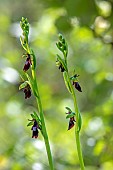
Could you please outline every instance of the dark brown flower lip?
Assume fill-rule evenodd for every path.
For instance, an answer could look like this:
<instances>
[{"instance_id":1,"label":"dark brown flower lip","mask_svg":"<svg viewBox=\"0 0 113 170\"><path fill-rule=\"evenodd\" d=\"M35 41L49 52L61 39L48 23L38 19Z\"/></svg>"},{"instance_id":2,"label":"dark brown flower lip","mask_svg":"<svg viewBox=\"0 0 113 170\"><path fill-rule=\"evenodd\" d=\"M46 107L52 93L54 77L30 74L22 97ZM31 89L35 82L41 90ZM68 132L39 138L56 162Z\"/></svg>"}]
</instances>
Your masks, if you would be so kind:
<instances>
[{"instance_id":1,"label":"dark brown flower lip","mask_svg":"<svg viewBox=\"0 0 113 170\"><path fill-rule=\"evenodd\" d=\"M30 90L24 89L25 96L25 100L26 99L31 97L31 91Z\"/></svg>"},{"instance_id":2,"label":"dark brown flower lip","mask_svg":"<svg viewBox=\"0 0 113 170\"><path fill-rule=\"evenodd\" d=\"M62 65L62 63L59 67L59 71L60 69L62 73L63 71L64 73L65 69Z\"/></svg>"},{"instance_id":3,"label":"dark brown flower lip","mask_svg":"<svg viewBox=\"0 0 113 170\"><path fill-rule=\"evenodd\" d=\"M64 72L65 70L65 69L61 62L57 59L56 64L61 72Z\"/></svg>"},{"instance_id":4,"label":"dark brown flower lip","mask_svg":"<svg viewBox=\"0 0 113 170\"><path fill-rule=\"evenodd\" d=\"M73 80L73 84L78 91L81 92L82 92L81 87L78 82L74 82Z\"/></svg>"},{"instance_id":5,"label":"dark brown flower lip","mask_svg":"<svg viewBox=\"0 0 113 170\"><path fill-rule=\"evenodd\" d=\"M74 125L74 121L70 120L69 123L68 130L70 130Z\"/></svg>"},{"instance_id":6,"label":"dark brown flower lip","mask_svg":"<svg viewBox=\"0 0 113 170\"><path fill-rule=\"evenodd\" d=\"M31 96L31 89L29 85L29 83L23 90L23 91L25 95L25 99L32 97Z\"/></svg>"},{"instance_id":7,"label":"dark brown flower lip","mask_svg":"<svg viewBox=\"0 0 113 170\"><path fill-rule=\"evenodd\" d=\"M31 129L32 131L32 138L38 138L39 130L38 132L39 127L37 122L34 118L33 122L34 120L34 123Z\"/></svg>"},{"instance_id":8,"label":"dark brown flower lip","mask_svg":"<svg viewBox=\"0 0 113 170\"><path fill-rule=\"evenodd\" d=\"M23 71L27 71L30 67L32 65L31 58L30 54L25 55L27 56L27 58L24 65Z\"/></svg>"}]
</instances>

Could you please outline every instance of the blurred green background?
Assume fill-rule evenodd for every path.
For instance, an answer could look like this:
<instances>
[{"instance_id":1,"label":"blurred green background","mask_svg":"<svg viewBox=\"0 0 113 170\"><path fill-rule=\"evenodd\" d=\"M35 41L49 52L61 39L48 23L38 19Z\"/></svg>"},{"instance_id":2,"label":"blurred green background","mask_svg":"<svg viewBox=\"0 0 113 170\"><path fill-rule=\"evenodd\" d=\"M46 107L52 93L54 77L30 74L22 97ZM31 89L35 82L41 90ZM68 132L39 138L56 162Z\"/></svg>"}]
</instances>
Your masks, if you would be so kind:
<instances>
[{"instance_id":1,"label":"blurred green background","mask_svg":"<svg viewBox=\"0 0 113 170\"><path fill-rule=\"evenodd\" d=\"M65 119L66 106L73 108L73 101L64 84L62 74L56 66L56 53L60 53L57 49L55 44L57 41L59 32L63 34L69 45L69 54L68 59L71 77L74 69L80 75L79 80L83 93L76 92L79 107L82 114L83 123L81 131L81 142L86 170L113 170L113 13L112 9L113 5L113 0L102 1L86 0L29 0L25 1L19 0L1 0L0 3L0 170L49 170L47 158L43 139L41 135L36 140L31 138L31 128L26 126L31 113L37 108L34 96L27 100L24 99L24 95L18 88L21 81L19 74L21 73L24 65L24 60L21 56L23 55L24 51L21 46L19 38L21 31L19 24L22 16L27 17L30 23L30 43L37 57L37 77L45 115L47 129L50 140L56 170L80 170L79 163L77 155L75 138L74 133L74 128L67 132L68 124L68 120Z\"/></svg>"}]
</instances>

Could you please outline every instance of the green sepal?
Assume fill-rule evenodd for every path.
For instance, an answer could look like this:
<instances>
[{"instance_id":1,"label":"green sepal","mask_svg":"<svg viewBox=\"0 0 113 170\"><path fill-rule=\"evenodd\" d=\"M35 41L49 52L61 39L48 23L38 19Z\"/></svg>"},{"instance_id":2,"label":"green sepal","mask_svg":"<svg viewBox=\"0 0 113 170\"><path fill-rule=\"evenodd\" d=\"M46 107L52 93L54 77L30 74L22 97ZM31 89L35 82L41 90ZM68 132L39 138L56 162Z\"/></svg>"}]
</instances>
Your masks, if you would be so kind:
<instances>
[{"instance_id":1,"label":"green sepal","mask_svg":"<svg viewBox=\"0 0 113 170\"><path fill-rule=\"evenodd\" d=\"M37 121L38 123L41 122L41 121L39 117L35 111L31 114L31 117Z\"/></svg>"},{"instance_id":2,"label":"green sepal","mask_svg":"<svg viewBox=\"0 0 113 170\"><path fill-rule=\"evenodd\" d=\"M74 80L76 79L72 76L71 78L70 76L70 80Z\"/></svg>"},{"instance_id":3,"label":"green sepal","mask_svg":"<svg viewBox=\"0 0 113 170\"><path fill-rule=\"evenodd\" d=\"M72 112L72 110L68 107L64 107L70 112Z\"/></svg>"},{"instance_id":4,"label":"green sepal","mask_svg":"<svg viewBox=\"0 0 113 170\"><path fill-rule=\"evenodd\" d=\"M62 41L63 37L61 33L59 33L58 36L60 41Z\"/></svg>"},{"instance_id":5,"label":"green sepal","mask_svg":"<svg viewBox=\"0 0 113 170\"><path fill-rule=\"evenodd\" d=\"M37 113L35 111L33 112L35 117L37 121L37 122L41 122L41 121Z\"/></svg>"},{"instance_id":6,"label":"green sepal","mask_svg":"<svg viewBox=\"0 0 113 170\"><path fill-rule=\"evenodd\" d=\"M78 82L77 76L78 77L80 76L77 74L73 75L75 76L70 77L70 80L77 81Z\"/></svg>"},{"instance_id":7,"label":"green sepal","mask_svg":"<svg viewBox=\"0 0 113 170\"><path fill-rule=\"evenodd\" d=\"M34 119L36 119L36 116L33 114L31 114L31 117Z\"/></svg>"},{"instance_id":8,"label":"green sepal","mask_svg":"<svg viewBox=\"0 0 113 170\"><path fill-rule=\"evenodd\" d=\"M19 91L20 90L24 88L29 84L28 81L23 82L19 87Z\"/></svg>"},{"instance_id":9,"label":"green sepal","mask_svg":"<svg viewBox=\"0 0 113 170\"><path fill-rule=\"evenodd\" d=\"M33 122L31 121L26 125L29 126L33 125Z\"/></svg>"},{"instance_id":10,"label":"green sepal","mask_svg":"<svg viewBox=\"0 0 113 170\"><path fill-rule=\"evenodd\" d=\"M65 71L64 70L63 75L65 84L69 92L72 93L72 92L68 79L67 72Z\"/></svg>"},{"instance_id":11,"label":"green sepal","mask_svg":"<svg viewBox=\"0 0 113 170\"><path fill-rule=\"evenodd\" d=\"M57 54L57 60L61 63L67 73L68 70L64 60Z\"/></svg>"},{"instance_id":12,"label":"green sepal","mask_svg":"<svg viewBox=\"0 0 113 170\"><path fill-rule=\"evenodd\" d=\"M69 114L66 116L66 119L71 118L75 116L75 113L73 112Z\"/></svg>"},{"instance_id":13,"label":"green sepal","mask_svg":"<svg viewBox=\"0 0 113 170\"><path fill-rule=\"evenodd\" d=\"M26 58L27 56L27 54L23 54L22 57L22 58Z\"/></svg>"},{"instance_id":14,"label":"green sepal","mask_svg":"<svg viewBox=\"0 0 113 170\"><path fill-rule=\"evenodd\" d=\"M65 41L66 42L64 38L62 38L62 44L65 45Z\"/></svg>"},{"instance_id":15,"label":"green sepal","mask_svg":"<svg viewBox=\"0 0 113 170\"><path fill-rule=\"evenodd\" d=\"M82 124L82 118L80 113L79 112L78 123L78 131L80 132Z\"/></svg>"},{"instance_id":16,"label":"green sepal","mask_svg":"<svg viewBox=\"0 0 113 170\"><path fill-rule=\"evenodd\" d=\"M60 43L56 43L57 48L63 53L64 49L63 46L64 48L63 44L61 47L59 44Z\"/></svg>"}]
</instances>

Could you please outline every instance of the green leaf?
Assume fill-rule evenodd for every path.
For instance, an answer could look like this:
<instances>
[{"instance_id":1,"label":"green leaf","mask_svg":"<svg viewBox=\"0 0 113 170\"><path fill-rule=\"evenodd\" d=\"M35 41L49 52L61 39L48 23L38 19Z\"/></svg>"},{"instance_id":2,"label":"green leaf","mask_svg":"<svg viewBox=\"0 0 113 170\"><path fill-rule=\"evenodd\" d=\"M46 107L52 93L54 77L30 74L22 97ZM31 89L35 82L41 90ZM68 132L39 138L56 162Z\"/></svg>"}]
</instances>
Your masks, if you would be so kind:
<instances>
[{"instance_id":1,"label":"green leaf","mask_svg":"<svg viewBox=\"0 0 113 170\"><path fill-rule=\"evenodd\" d=\"M82 118L80 113L79 112L78 124L78 131L82 130L81 129L82 123Z\"/></svg>"},{"instance_id":2,"label":"green leaf","mask_svg":"<svg viewBox=\"0 0 113 170\"><path fill-rule=\"evenodd\" d=\"M72 91L69 83L68 76L66 71L64 71L63 74L65 84L69 92L72 93Z\"/></svg>"},{"instance_id":3,"label":"green leaf","mask_svg":"<svg viewBox=\"0 0 113 170\"><path fill-rule=\"evenodd\" d=\"M75 114L73 111L72 113L67 115L66 118L66 119L71 118L76 115Z\"/></svg>"},{"instance_id":4,"label":"green leaf","mask_svg":"<svg viewBox=\"0 0 113 170\"><path fill-rule=\"evenodd\" d=\"M33 125L33 122L32 121L28 123L27 126L29 126Z\"/></svg>"},{"instance_id":5,"label":"green leaf","mask_svg":"<svg viewBox=\"0 0 113 170\"><path fill-rule=\"evenodd\" d=\"M66 72L68 71L65 61L57 54L57 59L63 66Z\"/></svg>"}]
</instances>

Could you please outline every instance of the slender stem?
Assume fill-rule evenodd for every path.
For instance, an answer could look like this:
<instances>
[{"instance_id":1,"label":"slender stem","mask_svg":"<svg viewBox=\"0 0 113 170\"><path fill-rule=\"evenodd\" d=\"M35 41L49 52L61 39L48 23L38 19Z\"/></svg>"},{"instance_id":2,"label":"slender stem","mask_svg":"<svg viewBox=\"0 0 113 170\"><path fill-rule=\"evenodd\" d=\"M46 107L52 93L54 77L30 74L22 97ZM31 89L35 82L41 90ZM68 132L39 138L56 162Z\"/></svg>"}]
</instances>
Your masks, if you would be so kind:
<instances>
[{"instance_id":1,"label":"slender stem","mask_svg":"<svg viewBox=\"0 0 113 170\"><path fill-rule=\"evenodd\" d=\"M53 162L52 157L50 146L48 137L45 123L43 109L42 110L42 105L39 92L37 83L36 74L35 70L32 70L32 73L34 77L35 88L36 94L37 92L38 97L36 97L36 99L39 111L42 124L42 132L44 139L47 153L48 157L49 164L50 166L50 170L54 170Z\"/></svg>"},{"instance_id":2,"label":"slender stem","mask_svg":"<svg viewBox=\"0 0 113 170\"><path fill-rule=\"evenodd\" d=\"M64 75L64 80L66 83L66 85L69 91L71 91L72 97L73 97L74 105L76 116L76 122L75 131L76 143L78 155L80 164L81 170L84 170L85 169L83 159L81 147L80 142L79 131L80 131L79 127L80 129L80 122L79 124L80 116L80 115L77 103L75 92L69 76L68 69L67 57L68 53L68 47L67 43L61 34L59 34L59 42L57 44L58 49L61 51L62 51L64 59L65 64L67 68ZM63 45L63 50L60 49L60 45L59 45L60 43L62 47ZM62 61L61 65L63 63Z\"/></svg>"},{"instance_id":3,"label":"slender stem","mask_svg":"<svg viewBox=\"0 0 113 170\"><path fill-rule=\"evenodd\" d=\"M79 131L76 131L76 127L75 129L76 143L77 147L79 160L80 164L81 170L85 170L84 162L83 159L82 152L81 148L80 141Z\"/></svg>"},{"instance_id":4,"label":"slender stem","mask_svg":"<svg viewBox=\"0 0 113 170\"><path fill-rule=\"evenodd\" d=\"M36 58L32 49L30 49L30 47L28 43L29 26L29 24L27 20L27 18L22 17L22 19L20 23L21 27L23 31L23 37L21 37L21 40L20 38L22 46L27 53L31 55L33 55L33 60L31 68L32 76L32 82L31 84L33 85L31 85L33 89L33 91L37 94L35 95L39 111L40 115L40 117L42 125L42 129L41 131L44 138L46 149L48 157L49 164L50 166L50 170L54 170L52 156L51 152L50 147L49 141L46 128L44 117L44 113L43 112L41 100L38 88L36 74L35 65L36 67Z\"/></svg>"},{"instance_id":5,"label":"slender stem","mask_svg":"<svg viewBox=\"0 0 113 170\"><path fill-rule=\"evenodd\" d=\"M79 112L77 103L76 96L73 88L73 93L74 105L76 113L76 123L75 130L76 142L78 154L79 159L80 163L81 170L84 170L85 169L84 164L82 153L80 141L80 138L78 128Z\"/></svg>"},{"instance_id":6,"label":"slender stem","mask_svg":"<svg viewBox=\"0 0 113 170\"><path fill-rule=\"evenodd\" d=\"M81 170L85 170L83 158L82 153L80 141L79 132L78 127L79 127L78 123L79 119L79 111L76 98L75 92L72 84L70 80L68 72L67 71L68 81L69 83L71 88L73 100L74 100L74 105L76 116L76 121L75 132L76 142L78 155L80 164Z\"/></svg>"}]
</instances>

